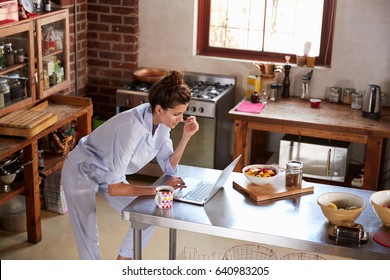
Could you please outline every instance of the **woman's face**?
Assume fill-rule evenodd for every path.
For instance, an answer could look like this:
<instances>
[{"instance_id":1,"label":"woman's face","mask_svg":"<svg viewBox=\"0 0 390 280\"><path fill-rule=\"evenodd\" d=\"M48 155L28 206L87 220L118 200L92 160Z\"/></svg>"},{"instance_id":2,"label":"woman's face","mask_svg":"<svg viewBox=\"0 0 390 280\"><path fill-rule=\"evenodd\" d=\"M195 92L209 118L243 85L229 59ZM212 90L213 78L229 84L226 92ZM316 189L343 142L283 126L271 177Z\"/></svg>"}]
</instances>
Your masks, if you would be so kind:
<instances>
[{"instance_id":1,"label":"woman's face","mask_svg":"<svg viewBox=\"0 0 390 280\"><path fill-rule=\"evenodd\" d=\"M188 104L182 104L178 105L173 108L169 108L165 110L159 105L156 106L156 111L154 124L157 124L162 123L172 129L179 123L184 120L183 119L183 115L186 110L187 110Z\"/></svg>"}]
</instances>

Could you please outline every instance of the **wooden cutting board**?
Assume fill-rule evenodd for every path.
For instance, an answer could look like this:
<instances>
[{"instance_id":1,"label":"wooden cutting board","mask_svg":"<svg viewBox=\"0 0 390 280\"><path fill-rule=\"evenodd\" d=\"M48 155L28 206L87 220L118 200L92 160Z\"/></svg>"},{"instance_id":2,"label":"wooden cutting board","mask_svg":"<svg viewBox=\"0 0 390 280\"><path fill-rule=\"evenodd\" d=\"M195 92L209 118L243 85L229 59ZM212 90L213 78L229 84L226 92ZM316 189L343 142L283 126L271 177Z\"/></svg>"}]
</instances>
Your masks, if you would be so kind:
<instances>
[{"instance_id":1,"label":"wooden cutting board","mask_svg":"<svg viewBox=\"0 0 390 280\"><path fill-rule=\"evenodd\" d=\"M314 187L304 180L302 183L302 188L285 188L285 176L280 176L273 181L269 184L261 185L256 185L247 180L244 174L238 174L233 180L233 187L238 190L246 193L253 199L258 202L261 201L269 200L299 194L304 194L313 193Z\"/></svg>"},{"instance_id":2,"label":"wooden cutting board","mask_svg":"<svg viewBox=\"0 0 390 280\"><path fill-rule=\"evenodd\" d=\"M29 138L37 134L51 125L55 123L58 119L57 115L50 112L40 111L35 107L28 110L24 109L18 110L10 113L0 118L0 134L4 135L13 136L19 136ZM42 109L41 104L38 109Z\"/></svg>"}]
</instances>

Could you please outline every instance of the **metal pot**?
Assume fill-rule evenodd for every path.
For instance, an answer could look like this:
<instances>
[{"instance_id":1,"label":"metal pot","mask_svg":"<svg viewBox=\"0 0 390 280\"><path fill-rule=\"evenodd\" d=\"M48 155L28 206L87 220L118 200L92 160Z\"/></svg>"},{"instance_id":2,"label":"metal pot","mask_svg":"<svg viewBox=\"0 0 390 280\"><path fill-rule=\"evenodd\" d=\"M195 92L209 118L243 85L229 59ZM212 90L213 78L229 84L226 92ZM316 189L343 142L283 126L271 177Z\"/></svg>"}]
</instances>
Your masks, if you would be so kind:
<instances>
[{"instance_id":1,"label":"metal pot","mask_svg":"<svg viewBox=\"0 0 390 280\"><path fill-rule=\"evenodd\" d=\"M157 82L161 80L168 72L167 70L155 68L142 68L144 69L139 69L135 71L134 70L133 76L134 74L135 79L139 80L143 82Z\"/></svg>"}]
</instances>

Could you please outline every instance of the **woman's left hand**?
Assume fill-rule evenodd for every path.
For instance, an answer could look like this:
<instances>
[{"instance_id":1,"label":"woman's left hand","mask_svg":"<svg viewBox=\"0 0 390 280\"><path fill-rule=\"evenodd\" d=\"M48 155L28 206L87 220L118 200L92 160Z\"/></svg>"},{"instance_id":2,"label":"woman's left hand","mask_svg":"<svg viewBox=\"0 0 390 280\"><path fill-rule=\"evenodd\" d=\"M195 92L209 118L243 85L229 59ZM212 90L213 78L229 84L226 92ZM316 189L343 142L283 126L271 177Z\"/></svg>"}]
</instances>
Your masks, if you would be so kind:
<instances>
[{"instance_id":1,"label":"woman's left hand","mask_svg":"<svg viewBox=\"0 0 390 280\"><path fill-rule=\"evenodd\" d=\"M174 189L185 188L185 183L180 177L176 177L172 176L165 184L166 185L172 186Z\"/></svg>"},{"instance_id":2,"label":"woman's left hand","mask_svg":"<svg viewBox=\"0 0 390 280\"><path fill-rule=\"evenodd\" d=\"M184 127L183 130L183 135L190 137L196 133L199 129L199 125L196 120L196 117L194 116L189 116L185 121Z\"/></svg>"}]
</instances>

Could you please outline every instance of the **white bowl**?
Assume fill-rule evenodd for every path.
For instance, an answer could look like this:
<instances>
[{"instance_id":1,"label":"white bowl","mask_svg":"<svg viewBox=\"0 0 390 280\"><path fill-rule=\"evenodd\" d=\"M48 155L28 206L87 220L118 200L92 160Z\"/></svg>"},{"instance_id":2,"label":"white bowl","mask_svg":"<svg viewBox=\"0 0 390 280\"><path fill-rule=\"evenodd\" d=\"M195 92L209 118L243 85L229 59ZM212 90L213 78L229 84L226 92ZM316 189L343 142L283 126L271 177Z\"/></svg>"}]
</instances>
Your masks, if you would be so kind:
<instances>
[{"instance_id":1,"label":"white bowl","mask_svg":"<svg viewBox=\"0 0 390 280\"><path fill-rule=\"evenodd\" d=\"M249 181L257 185L262 185L267 184L273 181L280 173L279 169L271 165L257 164L252 164L254 165L249 165L243 168L242 171L242 172L246 177ZM261 177L247 174L247 172L246 171L251 169L255 170L256 169L260 169L261 167L261 169L266 168L269 170L273 170L275 174L274 176L266 177Z\"/></svg>"},{"instance_id":2,"label":"white bowl","mask_svg":"<svg viewBox=\"0 0 390 280\"><path fill-rule=\"evenodd\" d=\"M361 213L366 207L366 202L360 197L356 195L348 193L342 192L329 192L321 195L317 198L317 202L321 209L323 214L327 218L330 223L337 224L341 222L353 222L359 217ZM336 209L329 207L330 203L334 204L339 208ZM345 210L347 208L352 207L352 206L357 208L353 209Z\"/></svg>"},{"instance_id":3,"label":"white bowl","mask_svg":"<svg viewBox=\"0 0 390 280\"><path fill-rule=\"evenodd\" d=\"M390 226L390 190L382 190L384 191L379 191L372 194L370 198L370 201L377 216L382 222L384 226Z\"/></svg>"}]
</instances>

